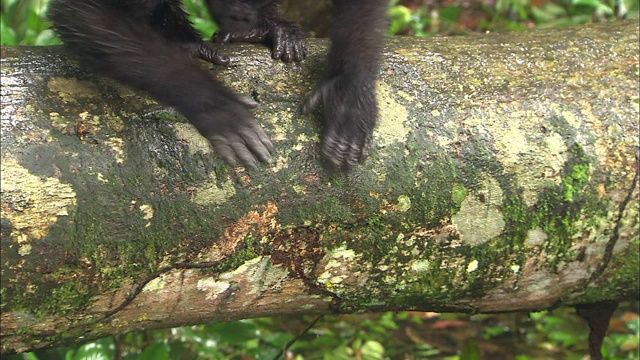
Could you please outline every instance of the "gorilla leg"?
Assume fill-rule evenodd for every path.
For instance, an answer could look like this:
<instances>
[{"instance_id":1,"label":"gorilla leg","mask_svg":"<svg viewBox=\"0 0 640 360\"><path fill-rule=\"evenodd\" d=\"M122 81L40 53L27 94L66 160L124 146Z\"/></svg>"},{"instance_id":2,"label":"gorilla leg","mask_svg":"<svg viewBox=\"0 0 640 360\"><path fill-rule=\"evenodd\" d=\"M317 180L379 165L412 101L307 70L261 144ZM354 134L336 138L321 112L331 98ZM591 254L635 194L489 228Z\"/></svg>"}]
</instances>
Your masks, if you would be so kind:
<instances>
[{"instance_id":1,"label":"gorilla leg","mask_svg":"<svg viewBox=\"0 0 640 360\"><path fill-rule=\"evenodd\" d=\"M110 76L138 89L146 91L159 101L176 108L206 137L221 156L230 163L240 162L252 168L259 161L268 161L273 148L265 133L254 121L241 98L231 93L193 62L190 57L174 42L169 40L154 28L150 16L166 16L167 0L109 1L83 0L53 0L50 6L49 18L53 21L54 28L68 47L83 60ZM171 4L179 5L177 0Z\"/></svg>"},{"instance_id":2,"label":"gorilla leg","mask_svg":"<svg viewBox=\"0 0 640 360\"><path fill-rule=\"evenodd\" d=\"M305 103L303 110L309 112L319 105L324 105L324 127L321 148L321 155L327 165L332 169L347 170L365 160L378 113L375 95L375 84L381 60L384 38L388 0L334 0L337 15L332 28L332 44L328 59L329 65L316 90Z\"/></svg>"},{"instance_id":3,"label":"gorilla leg","mask_svg":"<svg viewBox=\"0 0 640 360\"><path fill-rule=\"evenodd\" d=\"M306 55L305 34L298 25L282 19L276 1L270 0L206 0L207 8L221 29L213 36L212 40L219 43L238 42L261 42L271 46L273 59L280 59L285 62L300 61L304 59Z\"/></svg>"}]
</instances>

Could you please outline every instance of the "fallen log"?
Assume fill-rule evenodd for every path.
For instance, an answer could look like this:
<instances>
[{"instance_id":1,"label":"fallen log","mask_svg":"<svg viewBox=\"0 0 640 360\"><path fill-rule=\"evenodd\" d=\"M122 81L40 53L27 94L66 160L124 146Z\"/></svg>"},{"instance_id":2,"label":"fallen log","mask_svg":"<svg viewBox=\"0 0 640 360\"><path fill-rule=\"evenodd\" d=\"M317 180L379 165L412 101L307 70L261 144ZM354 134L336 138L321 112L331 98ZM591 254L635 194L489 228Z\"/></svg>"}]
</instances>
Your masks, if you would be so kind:
<instances>
[{"instance_id":1,"label":"fallen log","mask_svg":"<svg viewBox=\"0 0 640 360\"><path fill-rule=\"evenodd\" d=\"M298 108L322 71L327 42L312 40L308 59L298 65L271 61L265 48L251 45L226 45L224 50L241 61L233 68L214 68L211 72L239 93L252 96L260 103L255 115L277 148L273 164L249 171L225 165L191 126L177 114L142 94L94 74L67 57L60 48L2 47L2 182L1 186L2 354L80 342L126 331L264 316L402 310L477 312L533 311L552 307L618 300L638 296L638 23L632 21L528 32L443 38L395 38L388 41L378 87L380 117L369 159L347 176L326 173L317 160L321 113L303 115Z\"/></svg>"}]
</instances>

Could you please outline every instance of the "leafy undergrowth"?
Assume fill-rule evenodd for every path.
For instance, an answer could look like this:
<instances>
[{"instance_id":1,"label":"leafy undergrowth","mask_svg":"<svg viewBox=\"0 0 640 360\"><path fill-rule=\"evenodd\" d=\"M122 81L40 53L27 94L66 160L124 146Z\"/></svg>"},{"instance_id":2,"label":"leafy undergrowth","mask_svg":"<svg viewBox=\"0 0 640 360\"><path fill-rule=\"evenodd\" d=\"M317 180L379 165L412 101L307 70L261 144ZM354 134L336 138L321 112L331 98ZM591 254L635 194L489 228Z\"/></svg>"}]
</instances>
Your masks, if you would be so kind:
<instances>
[{"instance_id":1,"label":"leafy undergrowth","mask_svg":"<svg viewBox=\"0 0 640 360\"><path fill-rule=\"evenodd\" d=\"M553 27L629 18L638 18L640 5L638 0L390 0L392 5L389 12L390 25L388 34L426 36L463 34L476 32L515 30L522 30L538 27ZM49 28L51 24L45 19L49 0L1 0L2 8L0 13L1 43L5 45L49 45L60 44L59 40ZM207 36L213 33L216 28L202 3L197 0L183 0L184 4L196 29Z\"/></svg>"},{"instance_id":2,"label":"leafy undergrowth","mask_svg":"<svg viewBox=\"0 0 640 360\"><path fill-rule=\"evenodd\" d=\"M493 31L508 31L576 25L587 23L639 17L639 0L426 0L393 0L390 12L390 27L388 33L393 34L423 36L464 34Z\"/></svg>"},{"instance_id":3,"label":"leafy undergrowth","mask_svg":"<svg viewBox=\"0 0 640 360\"><path fill-rule=\"evenodd\" d=\"M317 359L329 360L354 359L370 360L387 359L458 359L462 360L485 359L515 359L519 360L538 359L588 359L588 329L572 308L562 308L554 311L525 314L472 315L408 312L354 315L326 316L305 332L314 317L275 317L132 333L91 342L76 349L60 348L43 352L23 354L16 358L35 360L126 359L236 359L240 360L275 359L290 340L300 335L286 353L286 359L296 360ZM604 359L639 359L638 330L639 323L638 302L621 304L611 321L603 349Z\"/></svg>"}]
</instances>

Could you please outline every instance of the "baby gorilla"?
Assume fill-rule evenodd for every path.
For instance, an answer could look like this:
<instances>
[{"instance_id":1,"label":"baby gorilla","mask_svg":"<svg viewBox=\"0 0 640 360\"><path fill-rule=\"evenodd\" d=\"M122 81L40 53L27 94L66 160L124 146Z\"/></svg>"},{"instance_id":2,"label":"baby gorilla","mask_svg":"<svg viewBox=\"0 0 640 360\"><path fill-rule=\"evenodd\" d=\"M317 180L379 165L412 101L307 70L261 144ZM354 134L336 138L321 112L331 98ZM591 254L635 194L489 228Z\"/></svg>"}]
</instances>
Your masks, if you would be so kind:
<instances>
[{"instance_id":1,"label":"baby gorilla","mask_svg":"<svg viewBox=\"0 0 640 360\"><path fill-rule=\"evenodd\" d=\"M192 61L191 57L198 57L215 64L224 65L229 63L229 58L220 54L202 39L189 21L180 0L51 0L49 15L55 30L69 49L83 61L110 76L138 89L146 91L159 101L177 109L209 140L217 152L229 163L255 167L259 161L267 162L274 148L265 133L256 123L249 111L256 103L231 92ZM276 3L272 0L207 0L207 6L221 29L214 37L220 41L268 42L272 47L272 57L288 62L302 60L305 55L304 35L299 27L280 18Z\"/></svg>"},{"instance_id":2,"label":"baby gorilla","mask_svg":"<svg viewBox=\"0 0 640 360\"><path fill-rule=\"evenodd\" d=\"M315 91L304 104L303 111L308 112L321 105L324 112L324 126L321 148L321 157L324 163L330 170L347 171L364 160L377 122L378 110L375 94L375 85L381 61L389 0L333 0L336 15L332 26L331 37L332 43L328 58L328 66ZM290 24L284 25L268 20L266 24L248 31L220 32L213 39L220 41L261 41L273 39L273 57L288 61L304 57L304 46L295 46L299 42L287 34L298 34ZM256 4L244 1L230 1L209 1L209 8L213 14L221 14L226 22L223 27L236 28L242 23L250 23L254 21L252 15L241 17L235 15L225 16L226 13L235 14L243 13L251 14L250 10L241 11L241 7L256 8ZM270 4L269 11L260 12L267 19L278 19L276 9L272 2L262 1ZM278 36L266 36L264 29L274 29L269 32Z\"/></svg>"},{"instance_id":3,"label":"baby gorilla","mask_svg":"<svg viewBox=\"0 0 640 360\"><path fill-rule=\"evenodd\" d=\"M274 148L265 133L256 123L248 110L254 103L229 91L190 60L191 55L219 65L229 64L229 58L221 55L202 40L188 20L179 0L52 0L49 15L57 32L68 47L82 59L111 76L139 89L147 91L158 100L176 108L208 139L219 154L230 163L254 167L260 161L267 162ZM375 84L381 60L388 0L333 0L336 13L331 35L332 44L328 59L329 64L315 91L305 103L303 110L308 113L321 104L325 117L321 148L321 156L330 169L347 171L365 159L378 113L375 91ZM272 57L286 62L302 60L305 56L304 35L298 26L281 19L275 0L206 0L207 7L220 27L212 39L219 42L266 42L272 47Z\"/></svg>"}]
</instances>

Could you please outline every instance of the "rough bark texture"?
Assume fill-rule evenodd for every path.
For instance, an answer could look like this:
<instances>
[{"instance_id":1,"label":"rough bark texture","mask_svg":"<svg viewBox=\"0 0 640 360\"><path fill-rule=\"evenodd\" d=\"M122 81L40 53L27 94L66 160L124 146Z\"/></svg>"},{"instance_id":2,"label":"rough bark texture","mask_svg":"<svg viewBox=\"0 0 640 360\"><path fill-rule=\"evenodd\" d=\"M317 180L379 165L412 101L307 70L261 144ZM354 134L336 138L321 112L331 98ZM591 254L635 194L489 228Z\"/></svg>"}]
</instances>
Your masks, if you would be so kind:
<instances>
[{"instance_id":1,"label":"rough bark texture","mask_svg":"<svg viewBox=\"0 0 640 360\"><path fill-rule=\"evenodd\" d=\"M175 113L140 94L90 72L65 57L59 48L2 48L2 352L13 352L71 343L133 330L273 315L406 309L471 312L525 311L638 296L638 22L621 22L575 28L451 38L389 40L377 92L382 109L369 160L347 177L328 175L316 162L320 114L303 115L296 109L321 73L327 43L312 41L308 60L297 66L270 60L267 49L248 45L229 46L225 50L243 59L238 67L212 71L238 92L254 96L261 103L255 115L277 145L274 164L250 172L225 166L198 134Z\"/></svg>"}]
</instances>

